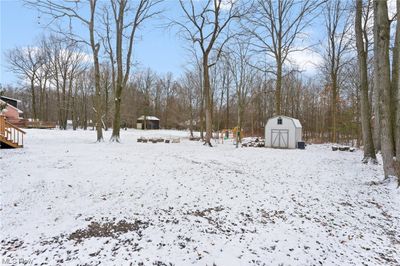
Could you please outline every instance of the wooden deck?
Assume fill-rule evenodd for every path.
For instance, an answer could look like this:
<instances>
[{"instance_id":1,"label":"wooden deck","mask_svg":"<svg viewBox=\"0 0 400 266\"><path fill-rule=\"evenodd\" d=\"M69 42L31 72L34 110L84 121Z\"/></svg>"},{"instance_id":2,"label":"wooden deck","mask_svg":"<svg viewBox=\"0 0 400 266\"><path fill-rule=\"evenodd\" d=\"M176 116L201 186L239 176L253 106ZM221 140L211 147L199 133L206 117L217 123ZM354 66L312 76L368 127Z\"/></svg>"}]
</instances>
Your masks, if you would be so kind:
<instances>
[{"instance_id":1,"label":"wooden deck","mask_svg":"<svg viewBox=\"0 0 400 266\"><path fill-rule=\"evenodd\" d=\"M12 124L15 126L21 128L28 128L45 129L52 129L56 127L56 123L55 122L45 121L30 121L26 119L22 119L17 122Z\"/></svg>"},{"instance_id":2,"label":"wooden deck","mask_svg":"<svg viewBox=\"0 0 400 266\"><path fill-rule=\"evenodd\" d=\"M0 144L2 149L3 147L10 148L22 148L24 143L24 135L27 133L22 130L14 125L8 122L5 117L0 115Z\"/></svg>"}]
</instances>

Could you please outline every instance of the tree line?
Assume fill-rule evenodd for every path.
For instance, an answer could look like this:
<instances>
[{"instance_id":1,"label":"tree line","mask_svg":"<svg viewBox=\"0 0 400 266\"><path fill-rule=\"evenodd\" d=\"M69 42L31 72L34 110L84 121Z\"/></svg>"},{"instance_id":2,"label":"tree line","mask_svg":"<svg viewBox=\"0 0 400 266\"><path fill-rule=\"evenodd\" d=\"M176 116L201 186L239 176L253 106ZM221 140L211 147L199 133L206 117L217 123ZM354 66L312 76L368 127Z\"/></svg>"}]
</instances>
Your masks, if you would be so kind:
<instances>
[{"instance_id":1,"label":"tree line","mask_svg":"<svg viewBox=\"0 0 400 266\"><path fill-rule=\"evenodd\" d=\"M330 1L310 0L299 1L287 0L268 1L258 0L231 1L227 0L179 1L179 17L160 19L165 2L158 0L72 1L28 0L25 5L36 8L53 22L52 33L39 38L32 47L17 47L7 52L8 65L12 71L19 74L24 85L5 88L7 94L24 100L26 114L35 119L56 121L61 129L67 129L67 121L71 119L73 128L96 128L98 142L103 140L102 131L112 128L112 141L120 141L120 127L135 127L136 119L143 114L161 117L161 127L187 129L200 131L205 144L212 146L213 132L236 127L249 135L262 135L266 120L273 115L285 115L298 118L302 122L304 138L313 143L329 142L364 146L364 163L376 162L376 153L381 150L384 164L385 177L399 176L400 147L399 74L399 24L397 18L400 0L396 0L397 11L389 10L387 1L369 0L334 0ZM134 65L132 60L138 35L149 20L168 21L162 26L175 30L190 52L190 62L182 75L176 78L170 73L161 73ZM321 58L312 74L305 74L295 60L297 54L311 52ZM310 43L308 36L310 31L317 23L322 36L319 43ZM80 31L73 26L80 22Z\"/></svg>"}]
</instances>

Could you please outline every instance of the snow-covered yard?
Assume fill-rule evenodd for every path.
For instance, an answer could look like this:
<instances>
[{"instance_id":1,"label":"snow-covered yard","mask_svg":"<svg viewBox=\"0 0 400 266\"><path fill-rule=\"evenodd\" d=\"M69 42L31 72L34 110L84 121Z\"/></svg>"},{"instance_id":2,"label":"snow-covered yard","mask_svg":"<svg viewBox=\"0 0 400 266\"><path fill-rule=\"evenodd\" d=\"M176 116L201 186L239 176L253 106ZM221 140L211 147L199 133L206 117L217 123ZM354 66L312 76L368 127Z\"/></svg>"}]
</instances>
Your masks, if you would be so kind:
<instances>
[{"instance_id":1,"label":"snow-covered yard","mask_svg":"<svg viewBox=\"0 0 400 266\"><path fill-rule=\"evenodd\" d=\"M1 210L1 247L2 263L29 263L107 265L270 265L400 265L400 191L388 185L376 185L370 182L381 180L382 166L360 164L361 152L332 152L329 145L311 145L305 150L278 150L262 148L236 148L231 143L219 144L212 148L204 147L201 143L182 140L180 144L150 143L137 143L136 139L141 136L187 137L187 132L169 131L122 131L122 143L94 143L95 133L91 131L28 130L25 148L17 150L0 150Z\"/></svg>"}]
</instances>

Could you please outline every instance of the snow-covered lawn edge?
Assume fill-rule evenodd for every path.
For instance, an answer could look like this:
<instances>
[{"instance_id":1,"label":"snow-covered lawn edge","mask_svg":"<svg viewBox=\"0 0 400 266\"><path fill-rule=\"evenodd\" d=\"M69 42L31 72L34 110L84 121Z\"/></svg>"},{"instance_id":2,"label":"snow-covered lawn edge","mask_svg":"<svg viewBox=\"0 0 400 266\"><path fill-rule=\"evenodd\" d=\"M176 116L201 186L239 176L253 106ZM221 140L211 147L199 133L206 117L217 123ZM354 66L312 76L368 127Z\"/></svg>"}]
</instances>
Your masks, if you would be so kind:
<instances>
[{"instance_id":1,"label":"snow-covered lawn edge","mask_svg":"<svg viewBox=\"0 0 400 266\"><path fill-rule=\"evenodd\" d=\"M231 141L208 148L200 142L188 141L189 132L171 131L148 131L130 130L121 132L122 144L108 142L110 132L106 132L105 143L94 143L96 133L88 131L28 130L25 148L17 150L0 150L1 210L1 259L10 261L27 260L35 263L70 264L141 265L241 265L310 265L315 264L340 265L398 265L400 261L400 221L399 190L391 185L375 185L371 182L380 182L382 174L381 165L361 165L361 152L332 152L330 145L309 145L306 150L280 150L261 148L235 148ZM181 143L136 143L137 137L181 137Z\"/></svg>"}]
</instances>

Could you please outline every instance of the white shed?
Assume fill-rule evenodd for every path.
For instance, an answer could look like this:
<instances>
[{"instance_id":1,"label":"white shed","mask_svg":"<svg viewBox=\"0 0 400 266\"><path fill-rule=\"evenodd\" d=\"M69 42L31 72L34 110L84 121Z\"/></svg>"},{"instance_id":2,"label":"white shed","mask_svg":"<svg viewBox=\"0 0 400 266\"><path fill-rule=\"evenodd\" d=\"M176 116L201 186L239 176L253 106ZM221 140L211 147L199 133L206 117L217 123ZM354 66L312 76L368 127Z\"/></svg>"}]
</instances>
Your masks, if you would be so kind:
<instances>
[{"instance_id":1,"label":"white shed","mask_svg":"<svg viewBox=\"0 0 400 266\"><path fill-rule=\"evenodd\" d=\"M302 140L302 126L299 120L290 117L284 116L276 116L269 119L265 127L265 147L276 148L288 148L293 149L297 148L297 143Z\"/></svg>"}]
</instances>

